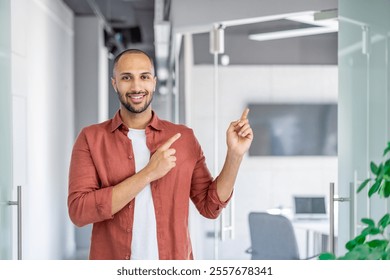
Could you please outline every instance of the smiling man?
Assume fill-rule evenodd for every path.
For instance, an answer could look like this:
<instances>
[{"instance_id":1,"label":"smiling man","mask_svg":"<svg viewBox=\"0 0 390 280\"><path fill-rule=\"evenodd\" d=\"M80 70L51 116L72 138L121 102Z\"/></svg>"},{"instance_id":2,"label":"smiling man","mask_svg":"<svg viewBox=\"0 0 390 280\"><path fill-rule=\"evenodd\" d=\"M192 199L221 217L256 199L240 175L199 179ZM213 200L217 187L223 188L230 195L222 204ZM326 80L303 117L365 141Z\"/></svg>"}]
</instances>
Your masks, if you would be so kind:
<instances>
[{"instance_id":1,"label":"smiling man","mask_svg":"<svg viewBox=\"0 0 390 280\"><path fill-rule=\"evenodd\" d=\"M193 202L200 214L208 218L217 218L230 199L240 164L253 139L253 133L247 118L248 108L244 111L240 119L231 123L227 130L227 153L225 162L219 175L213 179L205 163L205 159L200 145L190 128L159 119L151 106L156 85L156 79L152 60L146 53L136 49L129 49L118 55L114 62L112 85L116 92L120 101L120 107L113 119L84 128L80 133L74 145L70 166L68 204L70 218L78 227L93 223L90 253L90 259L132 259L136 260L155 259L193 259L188 223L189 201Z\"/></svg>"}]
</instances>

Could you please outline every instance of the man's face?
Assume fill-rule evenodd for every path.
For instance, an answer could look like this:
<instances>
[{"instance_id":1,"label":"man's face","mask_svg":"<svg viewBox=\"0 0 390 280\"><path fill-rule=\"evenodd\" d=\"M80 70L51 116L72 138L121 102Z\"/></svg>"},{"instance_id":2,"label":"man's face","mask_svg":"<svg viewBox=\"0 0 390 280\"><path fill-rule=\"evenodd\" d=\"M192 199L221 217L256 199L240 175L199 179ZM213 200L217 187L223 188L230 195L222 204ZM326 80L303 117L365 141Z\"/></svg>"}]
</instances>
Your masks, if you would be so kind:
<instances>
[{"instance_id":1,"label":"man's face","mask_svg":"<svg viewBox=\"0 0 390 280\"><path fill-rule=\"evenodd\" d=\"M156 84L156 80L153 67L148 57L143 54L134 53L130 54L124 54L119 60L114 70L114 76L112 79L112 84L118 95L120 101L124 108L133 113L141 113L147 110L150 106L155 88Z\"/></svg>"}]
</instances>

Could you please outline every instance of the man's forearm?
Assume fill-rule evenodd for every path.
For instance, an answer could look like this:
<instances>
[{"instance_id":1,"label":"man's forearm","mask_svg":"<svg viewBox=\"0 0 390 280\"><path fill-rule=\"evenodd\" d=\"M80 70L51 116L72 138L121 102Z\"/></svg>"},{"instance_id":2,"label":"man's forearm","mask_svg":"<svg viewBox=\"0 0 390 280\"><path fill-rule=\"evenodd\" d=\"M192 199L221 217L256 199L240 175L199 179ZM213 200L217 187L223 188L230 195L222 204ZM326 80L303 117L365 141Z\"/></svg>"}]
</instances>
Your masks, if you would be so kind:
<instances>
[{"instance_id":1,"label":"man's forearm","mask_svg":"<svg viewBox=\"0 0 390 280\"><path fill-rule=\"evenodd\" d=\"M238 172L243 156L235 155L228 151L226 157L223 167L218 177L217 191L219 199L224 202L229 198L232 192Z\"/></svg>"},{"instance_id":2,"label":"man's forearm","mask_svg":"<svg viewBox=\"0 0 390 280\"><path fill-rule=\"evenodd\" d=\"M149 176L147 175L145 170L141 170L141 171L126 179L120 183L113 187L112 196L112 213L113 215L119 211L128 203L133 200L138 193L142 191L143 188L151 182Z\"/></svg>"},{"instance_id":3,"label":"man's forearm","mask_svg":"<svg viewBox=\"0 0 390 280\"><path fill-rule=\"evenodd\" d=\"M145 186L158 179L166 175L170 170L176 166L176 158L175 156L176 150L169 147L181 137L181 133L177 133L167 140L164 144L160 146L152 156L148 164L139 172L121 182L113 188L112 201L112 214L114 214L120 210L136 196Z\"/></svg>"}]
</instances>

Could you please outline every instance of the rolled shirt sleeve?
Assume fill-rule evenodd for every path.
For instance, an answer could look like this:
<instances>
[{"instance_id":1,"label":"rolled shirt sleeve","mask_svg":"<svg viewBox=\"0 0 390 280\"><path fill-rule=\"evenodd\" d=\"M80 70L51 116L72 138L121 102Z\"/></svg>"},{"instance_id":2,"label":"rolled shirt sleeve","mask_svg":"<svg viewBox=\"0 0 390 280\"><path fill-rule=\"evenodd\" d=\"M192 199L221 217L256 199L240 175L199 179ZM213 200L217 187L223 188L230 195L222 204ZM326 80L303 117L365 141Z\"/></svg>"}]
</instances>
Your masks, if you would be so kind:
<instances>
[{"instance_id":1,"label":"rolled shirt sleeve","mask_svg":"<svg viewBox=\"0 0 390 280\"><path fill-rule=\"evenodd\" d=\"M112 187L106 187L102 188L98 175L90 150L85 130L82 130L75 143L73 148L69 173L69 186L68 203L69 215L73 223L78 226L83 226L90 223L98 222L112 218Z\"/></svg>"},{"instance_id":2,"label":"rolled shirt sleeve","mask_svg":"<svg viewBox=\"0 0 390 280\"><path fill-rule=\"evenodd\" d=\"M214 219L218 217L222 210L226 207L228 203L231 199L233 192L230 196L226 201L221 201L217 193L218 177L214 178L214 181L206 165L205 158L202 150L200 145L194 136L195 141L194 148L195 146L194 152L195 151L198 159L195 167L193 172L190 195L193 202L200 213L202 215L207 218Z\"/></svg>"}]
</instances>

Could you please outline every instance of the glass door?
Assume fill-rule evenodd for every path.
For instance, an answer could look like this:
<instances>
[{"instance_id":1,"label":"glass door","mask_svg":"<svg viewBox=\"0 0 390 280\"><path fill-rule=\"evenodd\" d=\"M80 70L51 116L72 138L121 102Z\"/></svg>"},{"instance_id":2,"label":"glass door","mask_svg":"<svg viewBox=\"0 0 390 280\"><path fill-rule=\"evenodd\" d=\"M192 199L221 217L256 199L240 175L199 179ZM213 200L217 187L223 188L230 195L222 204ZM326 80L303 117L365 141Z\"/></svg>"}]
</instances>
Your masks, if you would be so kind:
<instances>
[{"instance_id":1,"label":"glass door","mask_svg":"<svg viewBox=\"0 0 390 280\"><path fill-rule=\"evenodd\" d=\"M11 221L12 213L12 208L9 203L12 199L12 141L11 118L11 85L10 49L10 1L6 0L4 1L0 1L0 259L12 259L12 237L11 239L12 225Z\"/></svg>"},{"instance_id":2,"label":"glass door","mask_svg":"<svg viewBox=\"0 0 390 280\"><path fill-rule=\"evenodd\" d=\"M368 201L367 196L367 188L356 196L356 189L359 184L370 175L370 162L380 163L383 151L389 139L389 94L389 54L390 4L389 0L380 0L373 3L363 0L350 1L340 0L339 6L339 90L339 197L354 197L355 205L353 210L349 209L348 203L339 203L339 229L338 250L341 255L345 253L344 244L361 232L362 226L360 222L361 218L368 217L378 220L389 208L389 202L379 198L375 195ZM350 183L354 185L355 190L350 193L349 188Z\"/></svg>"}]
</instances>

